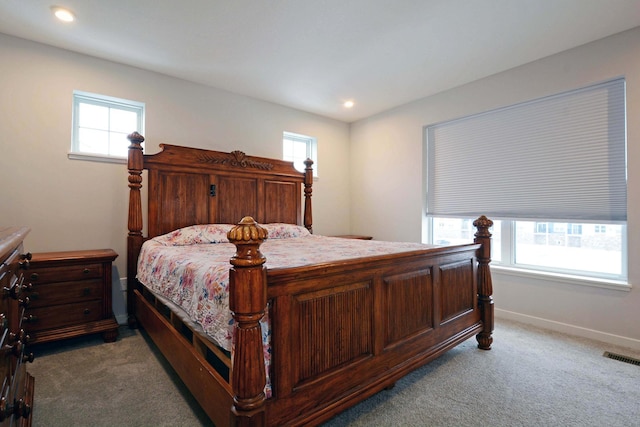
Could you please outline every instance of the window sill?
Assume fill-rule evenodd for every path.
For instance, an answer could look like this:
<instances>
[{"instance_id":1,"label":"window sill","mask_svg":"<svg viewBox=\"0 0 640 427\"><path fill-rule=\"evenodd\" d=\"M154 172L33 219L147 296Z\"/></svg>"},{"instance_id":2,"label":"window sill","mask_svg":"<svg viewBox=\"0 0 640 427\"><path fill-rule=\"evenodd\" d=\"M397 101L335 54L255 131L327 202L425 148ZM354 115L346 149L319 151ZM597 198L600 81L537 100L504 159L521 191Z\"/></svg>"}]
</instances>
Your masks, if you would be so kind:
<instances>
[{"instance_id":1,"label":"window sill","mask_svg":"<svg viewBox=\"0 0 640 427\"><path fill-rule=\"evenodd\" d=\"M117 157L104 155L83 153L69 152L67 157L72 160L80 160L106 163L127 164L127 158L121 157Z\"/></svg>"},{"instance_id":2,"label":"window sill","mask_svg":"<svg viewBox=\"0 0 640 427\"><path fill-rule=\"evenodd\" d=\"M613 280L592 278L571 275L514 268L490 264L491 271L499 275L506 275L543 280L551 281L576 285L594 287L620 291L628 292L632 289L632 285L626 282Z\"/></svg>"}]
</instances>

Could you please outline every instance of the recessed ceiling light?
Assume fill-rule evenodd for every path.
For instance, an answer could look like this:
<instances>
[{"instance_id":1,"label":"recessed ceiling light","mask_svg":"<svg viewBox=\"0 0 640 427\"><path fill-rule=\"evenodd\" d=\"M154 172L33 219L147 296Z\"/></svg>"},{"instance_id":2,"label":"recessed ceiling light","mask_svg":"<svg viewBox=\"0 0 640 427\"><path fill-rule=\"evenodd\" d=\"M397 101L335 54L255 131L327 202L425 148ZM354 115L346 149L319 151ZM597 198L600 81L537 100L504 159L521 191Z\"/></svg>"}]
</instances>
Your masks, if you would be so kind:
<instances>
[{"instance_id":1,"label":"recessed ceiling light","mask_svg":"<svg viewBox=\"0 0 640 427\"><path fill-rule=\"evenodd\" d=\"M354 101L350 100L346 101L345 101L343 105L344 105L345 108L351 108L355 105Z\"/></svg>"},{"instance_id":2,"label":"recessed ceiling light","mask_svg":"<svg viewBox=\"0 0 640 427\"><path fill-rule=\"evenodd\" d=\"M52 6L51 9L54 14L60 21L67 22L73 22L75 19L75 15L68 9L62 7L56 6Z\"/></svg>"}]
</instances>

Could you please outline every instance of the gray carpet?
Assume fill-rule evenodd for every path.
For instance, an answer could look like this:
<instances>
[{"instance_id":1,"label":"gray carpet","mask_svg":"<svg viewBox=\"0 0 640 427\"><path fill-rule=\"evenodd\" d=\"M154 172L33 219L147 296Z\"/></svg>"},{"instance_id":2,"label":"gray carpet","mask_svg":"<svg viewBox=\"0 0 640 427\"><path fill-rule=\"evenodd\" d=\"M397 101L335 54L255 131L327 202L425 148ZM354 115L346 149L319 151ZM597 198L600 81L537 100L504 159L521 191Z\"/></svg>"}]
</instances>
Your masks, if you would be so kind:
<instances>
[{"instance_id":1,"label":"gray carpet","mask_svg":"<svg viewBox=\"0 0 640 427\"><path fill-rule=\"evenodd\" d=\"M602 357L604 350L640 359L640 352L551 332L509 321L499 320L496 325L493 350L487 352L476 349L475 340L470 340L401 380L392 390L379 393L328 422L328 426L640 426L640 366ZM99 337L80 338L35 347L36 359L28 368L36 380L33 426L206 426L211 424L144 332L122 329L117 343L103 343Z\"/></svg>"}]
</instances>

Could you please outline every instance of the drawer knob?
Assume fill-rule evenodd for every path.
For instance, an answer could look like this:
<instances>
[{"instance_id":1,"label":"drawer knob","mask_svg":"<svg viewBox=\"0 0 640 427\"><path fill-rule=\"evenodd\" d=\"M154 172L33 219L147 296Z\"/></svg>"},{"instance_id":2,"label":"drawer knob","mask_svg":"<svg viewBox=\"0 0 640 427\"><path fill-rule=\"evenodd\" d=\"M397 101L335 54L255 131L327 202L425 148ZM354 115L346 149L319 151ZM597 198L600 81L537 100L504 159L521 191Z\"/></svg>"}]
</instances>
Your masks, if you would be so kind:
<instances>
[{"instance_id":1,"label":"drawer knob","mask_svg":"<svg viewBox=\"0 0 640 427\"><path fill-rule=\"evenodd\" d=\"M21 286L17 284L13 284L10 288L4 287L3 290L3 296L8 296L13 299L16 300L19 298L22 288Z\"/></svg>"},{"instance_id":2,"label":"drawer knob","mask_svg":"<svg viewBox=\"0 0 640 427\"><path fill-rule=\"evenodd\" d=\"M85 310L84 308L84 313L85 315L89 315L91 312L91 310L87 308Z\"/></svg>"},{"instance_id":3,"label":"drawer knob","mask_svg":"<svg viewBox=\"0 0 640 427\"><path fill-rule=\"evenodd\" d=\"M38 273L33 273L30 275L30 279L33 281L37 281L39 278L39 277Z\"/></svg>"},{"instance_id":4,"label":"drawer knob","mask_svg":"<svg viewBox=\"0 0 640 427\"><path fill-rule=\"evenodd\" d=\"M0 399L0 422L11 416L13 413L14 409L13 405L9 404L4 396L3 395Z\"/></svg>"},{"instance_id":5,"label":"drawer knob","mask_svg":"<svg viewBox=\"0 0 640 427\"><path fill-rule=\"evenodd\" d=\"M19 263L19 267L22 269L28 269L30 265L30 261L32 258L32 254L30 253L25 253L20 256L21 260Z\"/></svg>"},{"instance_id":6,"label":"drawer knob","mask_svg":"<svg viewBox=\"0 0 640 427\"><path fill-rule=\"evenodd\" d=\"M31 406L25 403L24 399L14 400L13 404L7 402L6 398L3 396L0 400L0 422L12 416L12 415L18 418L22 417L26 418L30 416L31 410Z\"/></svg>"},{"instance_id":7,"label":"drawer knob","mask_svg":"<svg viewBox=\"0 0 640 427\"><path fill-rule=\"evenodd\" d=\"M23 317L23 322L30 323L35 323L38 321L38 317L34 315L29 314L29 315Z\"/></svg>"},{"instance_id":8,"label":"drawer knob","mask_svg":"<svg viewBox=\"0 0 640 427\"><path fill-rule=\"evenodd\" d=\"M23 401L25 400L23 399L19 399L19 400L15 402L14 407L14 412L13 410L14 415L18 417L18 418L22 417L26 418L30 416L31 410L31 406Z\"/></svg>"},{"instance_id":9,"label":"drawer knob","mask_svg":"<svg viewBox=\"0 0 640 427\"><path fill-rule=\"evenodd\" d=\"M88 268L84 268L86 269L83 269L83 274L88 274L92 271Z\"/></svg>"},{"instance_id":10,"label":"drawer knob","mask_svg":"<svg viewBox=\"0 0 640 427\"><path fill-rule=\"evenodd\" d=\"M9 343L12 344L19 342L26 344L30 338L26 333L24 329L21 329L17 334L15 333L10 333L9 336Z\"/></svg>"},{"instance_id":11,"label":"drawer knob","mask_svg":"<svg viewBox=\"0 0 640 427\"><path fill-rule=\"evenodd\" d=\"M7 349L11 351L11 352L15 357L19 358L21 357L23 353L24 345L21 341L18 341L13 344L9 346L8 347Z\"/></svg>"},{"instance_id":12,"label":"drawer knob","mask_svg":"<svg viewBox=\"0 0 640 427\"><path fill-rule=\"evenodd\" d=\"M23 363L33 363L33 362L35 358L34 353L31 352L31 353L23 355L22 360Z\"/></svg>"}]
</instances>

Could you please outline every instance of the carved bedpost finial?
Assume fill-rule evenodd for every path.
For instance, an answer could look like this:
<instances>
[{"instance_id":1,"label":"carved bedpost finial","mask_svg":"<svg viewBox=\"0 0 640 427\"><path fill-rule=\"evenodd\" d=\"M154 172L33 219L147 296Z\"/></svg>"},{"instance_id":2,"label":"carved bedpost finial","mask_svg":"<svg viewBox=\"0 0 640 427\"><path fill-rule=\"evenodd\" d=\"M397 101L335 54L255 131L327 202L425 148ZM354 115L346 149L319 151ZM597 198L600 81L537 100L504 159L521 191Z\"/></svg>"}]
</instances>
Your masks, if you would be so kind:
<instances>
[{"instance_id":1,"label":"carved bedpost finial","mask_svg":"<svg viewBox=\"0 0 640 427\"><path fill-rule=\"evenodd\" d=\"M237 251L235 255L231 258L231 263L235 266L247 267L252 266L258 266L263 264L267 260L260 252L259 247L268 237L268 233L266 229L261 227L252 217L248 216L243 218L240 222L229 231L227 236L230 242L236 245Z\"/></svg>"},{"instance_id":2,"label":"carved bedpost finial","mask_svg":"<svg viewBox=\"0 0 640 427\"><path fill-rule=\"evenodd\" d=\"M476 337L480 349L490 350L493 341L492 334L494 327L494 304L492 296L492 280L489 266L491 253L491 234L488 230L494 223L484 215L474 221L473 225L477 228L474 241L482 245L478 253L478 298L483 324L483 329Z\"/></svg>"},{"instance_id":3,"label":"carved bedpost finial","mask_svg":"<svg viewBox=\"0 0 640 427\"><path fill-rule=\"evenodd\" d=\"M229 305L235 324L235 331L233 340L234 348L231 379L233 397L232 418L232 426L264 426L266 398L264 391L266 383L266 374L260 322L265 313L267 301L266 259L260 251L260 245L268 238L268 232L251 217L245 217L228 232L229 241L236 246L236 252L230 261L233 266L229 273Z\"/></svg>"},{"instance_id":4,"label":"carved bedpost finial","mask_svg":"<svg viewBox=\"0 0 640 427\"><path fill-rule=\"evenodd\" d=\"M312 226L313 221L312 218L312 205L311 201L313 180L313 170L312 166L314 162L309 158L304 161L305 167L304 195L305 200L304 215L304 226L308 229L310 233L313 233Z\"/></svg>"}]
</instances>

